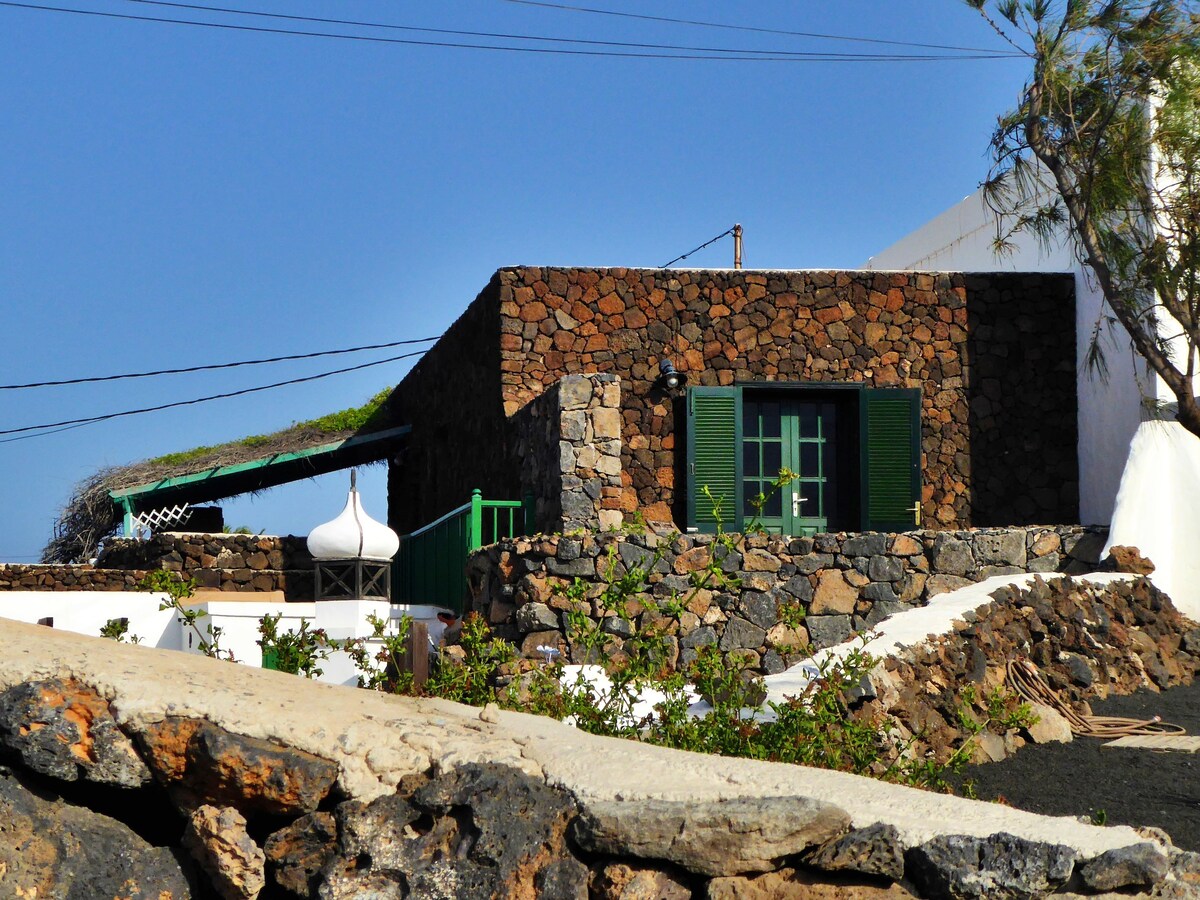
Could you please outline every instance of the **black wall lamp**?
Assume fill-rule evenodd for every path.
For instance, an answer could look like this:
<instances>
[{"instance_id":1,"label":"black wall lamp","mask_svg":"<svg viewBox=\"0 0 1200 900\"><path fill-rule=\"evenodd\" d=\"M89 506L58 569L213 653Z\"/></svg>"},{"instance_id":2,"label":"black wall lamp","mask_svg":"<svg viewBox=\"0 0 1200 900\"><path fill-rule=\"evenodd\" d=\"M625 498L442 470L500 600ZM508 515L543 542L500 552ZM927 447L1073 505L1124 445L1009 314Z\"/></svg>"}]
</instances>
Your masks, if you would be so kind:
<instances>
[{"instance_id":1,"label":"black wall lamp","mask_svg":"<svg viewBox=\"0 0 1200 900\"><path fill-rule=\"evenodd\" d=\"M664 358L659 362L660 373L655 382L655 386L666 391L674 391L686 385L688 376L679 372L668 358Z\"/></svg>"}]
</instances>

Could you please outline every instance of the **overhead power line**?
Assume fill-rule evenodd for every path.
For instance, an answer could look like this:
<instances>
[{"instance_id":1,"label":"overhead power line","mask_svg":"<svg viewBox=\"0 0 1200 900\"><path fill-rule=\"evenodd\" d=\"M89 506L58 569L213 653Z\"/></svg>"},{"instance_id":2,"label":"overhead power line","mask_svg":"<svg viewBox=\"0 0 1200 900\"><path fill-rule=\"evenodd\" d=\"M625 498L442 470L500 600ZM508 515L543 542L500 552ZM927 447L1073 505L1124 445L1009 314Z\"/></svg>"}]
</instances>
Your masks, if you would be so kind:
<instances>
[{"instance_id":1,"label":"overhead power line","mask_svg":"<svg viewBox=\"0 0 1200 900\"><path fill-rule=\"evenodd\" d=\"M989 49L873 38L789 30L676 18L633 13L534 0L503 0L510 3L567 11L673 24L678 24L728 30L839 41L867 43L919 48L989 53L1000 53L1011 56L1026 56L1023 52L998 51Z\"/></svg>"},{"instance_id":2,"label":"overhead power line","mask_svg":"<svg viewBox=\"0 0 1200 900\"><path fill-rule=\"evenodd\" d=\"M706 242L679 256L660 266L659 268L667 268L675 263L683 260L689 257L693 254L732 234L737 226L735 225Z\"/></svg>"},{"instance_id":3,"label":"overhead power line","mask_svg":"<svg viewBox=\"0 0 1200 900\"><path fill-rule=\"evenodd\" d=\"M699 52L695 53L573 49L554 47L536 47L415 39L279 28L255 25L89 10L7 0L0 0L0 7L54 12L127 21L137 21L236 31L259 34L275 34L351 41L366 43L553 55L647 59L710 60L749 62L867 62L952 61L1009 58L1013 54L993 52L971 55L937 55L810 53L790 52L786 55L755 55L761 51L729 52ZM540 40L528 36L525 40Z\"/></svg>"},{"instance_id":4,"label":"overhead power line","mask_svg":"<svg viewBox=\"0 0 1200 900\"><path fill-rule=\"evenodd\" d=\"M136 373L129 373L17 384L0 385L0 390L13 390L106 382L128 379L133 379L216 370L353 353L435 341L438 336L428 338L405 340L348 348L266 358L152 371Z\"/></svg>"},{"instance_id":5,"label":"overhead power line","mask_svg":"<svg viewBox=\"0 0 1200 900\"><path fill-rule=\"evenodd\" d=\"M820 52L774 49L726 48L720 47L556 37L511 33L462 30L345 19L318 17L276 13L213 5L181 2L174 0L126 0L130 2L153 6L281 20L399 31L511 40L611 47L640 50L670 51L790 57L807 57L828 55ZM847 54L848 58L858 56L873 58L880 54Z\"/></svg>"},{"instance_id":6,"label":"overhead power line","mask_svg":"<svg viewBox=\"0 0 1200 900\"><path fill-rule=\"evenodd\" d=\"M197 398L101 415L1 430L0 435L21 435L25 436L0 440L0 444L42 435L49 429L63 430L113 419L197 404L220 399L225 399L286 386L314 381L332 376L356 371L421 355L426 351L420 350L384 359L299 378ZM35 435L28 432L40 432Z\"/></svg>"}]
</instances>

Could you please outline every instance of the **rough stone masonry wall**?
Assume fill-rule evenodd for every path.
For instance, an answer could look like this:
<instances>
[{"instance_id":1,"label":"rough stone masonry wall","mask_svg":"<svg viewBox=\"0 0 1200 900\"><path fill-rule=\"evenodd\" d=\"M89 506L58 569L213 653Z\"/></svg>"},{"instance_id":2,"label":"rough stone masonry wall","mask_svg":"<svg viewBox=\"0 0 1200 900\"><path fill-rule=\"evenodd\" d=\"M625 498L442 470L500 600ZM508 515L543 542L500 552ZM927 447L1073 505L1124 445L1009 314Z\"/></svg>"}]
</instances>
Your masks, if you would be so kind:
<instances>
[{"instance_id":1,"label":"rough stone masonry wall","mask_svg":"<svg viewBox=\"0 0 1200 900\"><path fill-rule=\"evenodd\" d=\"M754 898L1040 897L1064 888L1074 893L1193 897L1200 858L1124 826L1101 828L806 767L707 757L592 736L547 719L318 685L296 676L0 621L0 822L0 875L6 897L125 897L131 900L278 897L451 897L462 900L502 897L747 900Z\"/></svg>"},{"instance_id":2,"label":"rough stone masonry wall","mask_svg":"<svg viewBox=\"0 0 1200 900\"><path fill-rule=\"evenodd\" d=\"M395 425L410 425L413 431L390 461L388 487L388 524L402 535L421 527L470 500L473 489L481 489L485 498L519 500L523 495L512 445L513 435L502 404L499 320L497 276L489 284L395 388L387 403Z\"/></svg>"},{"instance_id":3,"label":"rough stone masonry wall","mask_svg":"<svg viewBox=\"0 0 1200 900\"><path fill-rule=\"evenodd\" d=\"M830 534L783 540L762 534L734 535L735 549L728 553L709 535L549 535L498 543L475 552L467 563L473 609L485 616L496 632L515 643L527 658L537 659L539 646L555 646L572 662L586 662L568 630L566 612L573 603L561 590L578 577L589 584L587 614L612 636L611 650L617 651L636 630L652 624L668 635L670 666L688 665L701 645L716 645L730 664L762 674L775 674L800 660L809 648L830 647L904 609L923 605L933 596L1000 574L1094 571L1106 534L1101 530L1073 525L953 532ZM632 598L626 619L601 603L605 586L637 566L647 571L646 590ZM691 577L715 559L741 586L725 589L693 589ZM671 612L664 604L674 595L687 601L685 611Z\"/></svg>"},{"instance_id":4,"label":"rough stone masonry wall","mask_svg":"<svg viewBox=\"0 0 1200 900\"><path fill-rule=\"evenodd\" d=\"M125 591L133 589L145 574L145 570L129 569L104 569L86 565L50 565L0 564L0 591Z\"/></svg>"},{"instance_id":5,"label":"rough stone masonry wall","mask_svg":"<svg viewBox=\"0 0 1200 900\"><path fill-rule=\"evenodd\" d=\"M224 534L159 533L146 540L110 537L94 565L42 565L0 564L0 591L125 591L134 589L149 571L161 569L180 573L183 578L195 578L200 589L236 592L282 591L288 600L312 601L314 588L313 562L304 537Z\"/></svg>"},{"instance_id":6,"label":"rough stone masonry wall","mask_svg":"<svg viewBox=\"0 0 1200 900\"><path fill-rule=\"evenodd\" d=\"M669 357L692 384L717 385L762 381L857 382L876 387L901 386L922 389L923 524L931 528L1074 522L1077 514L1074 288L1070 275L997 273L983 275L833 271L710 271L520 267L500 270L493 280L499 291L480 300L499 304L501 388L505 414L510 416L566 374L597 371L618 375L622 382L622 462L627 511L637 505L651 520L683 522L675 492L684 432L673 399L652 388L659 360Z\"/></svg>"},{"instance_id":7,"label":"rough stone masonry wall","mask_svg":"<svg viewBox=\"0 0 1200 900\"><path fill-rule=\"evenodd\" d=\"M998 761L1015 752L1029 740L1071 740L1069 724L1053 710L1037 706L1038 728L1004 728L988 721L987 698L996 689L1012 690L1006 683L1005 666L1011 660L1028 658L1057 697L1080 715L1091 715L1089 701L1146 690L1161 690L1192 682L1200 660L1200 630L1179 613L1168 598L1145 578L1119 580L1103 586L1091 584L1085 579L1061 578L1035 581L1028 587L1004 586L991 594L991 600L967 615L952 633L932 637L889 656L871 675L868 695L858 714L867 718L884 714L901 723L902 734L915 735L912 751L919 758L928 752L943 762L969 739L975 762ZM963 726L963 715L988 726L974 738ZM965 701L969 684L975 687L973 704Z\"/></svg>"},{"instance_id":8,"label":"rough stone masonry wall","mask_svg":"<svg viewBox=\"0 0 1200 900\"><path fill-rule=\"evenodd\" d=\"M535 524L540 531L565 532L581 529L606 530L621 526L621 460L620 382L614 375L568 375L520 410L514 417L517 456L520 460L521 483L531 487L535 500Z\"/></svg>"}]
</instances>

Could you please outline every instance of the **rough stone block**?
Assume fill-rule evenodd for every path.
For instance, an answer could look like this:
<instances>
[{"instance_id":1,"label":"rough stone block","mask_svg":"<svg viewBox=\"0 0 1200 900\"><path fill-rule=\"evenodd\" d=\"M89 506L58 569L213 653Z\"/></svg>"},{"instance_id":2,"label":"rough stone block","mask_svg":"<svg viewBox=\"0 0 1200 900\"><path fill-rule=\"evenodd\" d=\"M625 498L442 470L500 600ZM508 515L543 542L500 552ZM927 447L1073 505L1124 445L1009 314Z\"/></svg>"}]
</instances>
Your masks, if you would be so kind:
<instances>
[{"instance_id":1,"label":"rough stone block","mask_svg":"<svg viewBox=\"0 0 1200 900\"><path fill-rule=\"evenodd\" d=\"M864 533L848 537L842 542L841 551L844 555L851 557L861 556L870 557L886 553L887 544L887 536L879 533Z\"/></svg>"},{"instance_id":2,"label":"rough stone block","mask_svg":"<svg viewBox=\"0 0 1200 900\"><path fill-rule=\"evenodd\" d=\"M738 649L758 649L763 643L766 636L766 629L752 623L738 616L733 616L727 622L719 643L720 650L727 652Z\"/></svg>"},{"instance_id":3,"label":"rough stone block","mask_svg":"<svg viewBox=\"0 0 1200 900\"><path fill-rule=\"evenodd\" d=\"M1041 896L1058 888L1071 877L1077 853L1066 846L1032 841L1009 834L1001 833L984 838L954 835L940 836L906 853L906 876L930 896L965 898L1011 898Z\"/></svg>"},{"instance_id":4,"label":"rough stone block","mask_svg":"<svg viewBox=\"0 0 1200 900\"><path fill-rule=\"evenodd\" d=\"M298 749L229 732L207 721L176 717L169 717L144 729L138 736L146 761L159 779L174 789L177 802L189 810L205 803L219 806L230 806L245 812L252 811L283 815L312 812L333 786L338 771L336 763Z\"/></svg>"},{"instance_id":5,"label":"rough stone block","mask_svg":"<svg viewBox=\"0 0 1200 900\"><path fill-rule=\"evenodd\" d=\"M138 755L131 741L119 728L106 701L88 686L74 680L53 680L22 683L0 694L0 748L19 756L24 765L40 774L68 782L82 780L131 788L141 787L151 780L150 771Z\"/></svg>"},{"instance_id":6,"label":"rough stone block","mask_svg":"<svg viewBox=\"0 0 1200 900\"><path fill-rule=\"evenodd\" d=\"M560 409L565 410L579 410L587 407L591 400L593 389L592 383L587 377L578 375L567 375L558 382L558 394Z\"/></svg>"},{"instance_id":7,"label":"rough stone block","mask_svg":"<svg viewBox=\"0 0 1200 900\"><path fill-rule=\"evenodd\" d=\"M777 860L824 842L844 831L851 823L845 811L829 803L795 796L698 802L655 800L606 801L589 803L571 828L574 839L586 852L667 861L693 872L709 876L724 876L775 869Z\"/></svg>"},{"instance_id":8,"label":"rough stone block","mask_svg":"<svg viewBox=\"0 0 1200 900\"><path fill-rule=\"evenodd\" d=\"M976 563L981 566L990 565L1023 567L1026 563L1026 548L1025 531L1015 529L1001 532L982 532L972 535L973 550ZM964 574L952 572L948 574Z\"/></svg>"},{"instance_id":9,"label":"rough stone block","mask_svg":"<svg viewBox=\"0 0 1200 900\"><path fill-rule=\"evenodd\" d=\"M875 555L870 558L867 574L873 582L892 582L900 580L904 574L904 564L898 557L883 555Z\"/></svg>"},{"instance_id":10,"label":"rough stone block","mask_svg":"<svg viewBox=\"0 0 1200 900\"><path fill-rule=\"evenodd\" d=\"M931 565L937 574L963 577L973 575L976 570L976 565L969 543L942 532L935 537L930 556Z\"/></svg>"},{"instance_id":11,"label":"rough stone block","mask_svg":"<svg viewBox=\"0 0 1200 900\"><path fill-rule=\"evenodd\" d=\"M805 625L815 648L821 649L839 644L850 638L852 634L851 619L849 615L823 615L817 616L811 615L805 619Z\"/></svg>"},{"instance_id":12,"label":"rough stone block","mask_svg":"<svg viewBox=\"0 0 1200 900\"><path fill-rule=\"evenodd\" d=\"M187 900L193 896L189 883L192 875L190 863L176 858L169 847L153 847L123 823L90 810L59 801L44 799L28 790L8 774L0 772L0 818L5 836L0 842L0 868L3 896L15 898L126 898L130 900Z\"/></svg>"},{"instance_id":13,"label":"rough stone block","mask_svg":"<svg viewBox=\"0 0 1200 900\"><path fill-rule=\"evenodd\" d=\"M832 569L821 572L809 612L813 615L842 614L849 614L853 612L859 596L858 589L849 584L841 571Z\"/></svg>"}]
</instances>

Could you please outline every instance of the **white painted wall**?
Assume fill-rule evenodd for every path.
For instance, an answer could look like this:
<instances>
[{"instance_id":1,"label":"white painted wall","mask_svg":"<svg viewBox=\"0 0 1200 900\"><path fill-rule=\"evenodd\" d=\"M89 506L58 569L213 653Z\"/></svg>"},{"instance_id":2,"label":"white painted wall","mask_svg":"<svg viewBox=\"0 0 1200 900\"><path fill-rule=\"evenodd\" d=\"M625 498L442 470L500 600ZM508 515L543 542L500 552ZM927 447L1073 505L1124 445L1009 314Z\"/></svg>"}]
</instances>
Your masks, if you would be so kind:
<instances>
[{"instance_id":1,"label":"white painted wall","mask_svg":"<svg viewBox=\"0 0 1200 900\"><path fill-rule=\"evenodd\" d=\"M1149 377L1119 327L1103 341L1110 374L1106 383L1086 369L1085 357L1095 326L1100 317L1102 296L1064 242L1044 250L1031 234L1015 235L1013 253L998 257L991 246L996 234L994 217L978 191L871 258L864 268L879 270L912 270L966 272L1072 272L1076 281L1076 323L1080 492L1080 522L1086 524L1109 524L1130 442L1142 418L1138 378L1146 390L1154 390L1155 379Z\"/></svg>"},{"instance_id":2,"label":"white painted wall","mask_svg":"<svg viewBox=\"0 0 1200 900\"><path fill-rule=\"evenodd\" d=\"M385 601L287 602L249 593L240 595L248 599L214 599L214 592L201 593L189 604L209 614L198 621L205 638L211 640L211 625L221 628L220 648L232 651L237 663L260 668L259 621L264 615L281 615L279 631L298 630L302 619L308 619L310 629L324 628L332 639L369 638L374 630L367 620L368 613L396 622L405 614L427 625L432 645L440 642L445 626L436 618L441 608L418 605L392 605ZM158 610L166 594L141 592L79 591L69 592L13 592L0 592L0 617L30 623L51 616L54 628L94 636L109 619L128 617L128 635L140 637L143 646L198 653L198 635L190 628L184 627L173 610ZM346 653L338 652L320 664L323 682L356 686L359 673ZM368 640L368 652L372 657L379 648L379 642Z\"/></svg>"}]
</instances>

